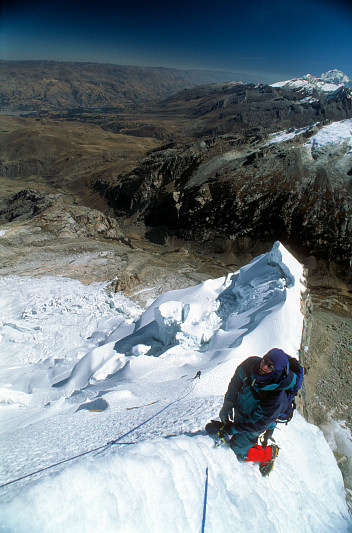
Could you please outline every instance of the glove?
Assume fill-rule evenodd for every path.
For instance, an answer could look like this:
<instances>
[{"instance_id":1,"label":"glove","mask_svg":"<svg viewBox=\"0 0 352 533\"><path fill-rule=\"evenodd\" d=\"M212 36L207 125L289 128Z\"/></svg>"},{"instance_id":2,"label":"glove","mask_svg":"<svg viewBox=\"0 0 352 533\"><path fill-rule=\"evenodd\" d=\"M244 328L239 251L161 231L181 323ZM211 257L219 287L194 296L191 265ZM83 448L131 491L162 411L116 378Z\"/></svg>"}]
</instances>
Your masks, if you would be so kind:
<instances>
[{"instance_id":1,"label":"glove","mask_svg":"<svg viewBox=\"0 0 352 533\"><path fill-rule=\"evenodd\" d=\"M222 407L219 413L220 420L226 425L229 421L229 419L232 414L233 406L231 401L225 399Z\"/></svg>"}]
</instances>

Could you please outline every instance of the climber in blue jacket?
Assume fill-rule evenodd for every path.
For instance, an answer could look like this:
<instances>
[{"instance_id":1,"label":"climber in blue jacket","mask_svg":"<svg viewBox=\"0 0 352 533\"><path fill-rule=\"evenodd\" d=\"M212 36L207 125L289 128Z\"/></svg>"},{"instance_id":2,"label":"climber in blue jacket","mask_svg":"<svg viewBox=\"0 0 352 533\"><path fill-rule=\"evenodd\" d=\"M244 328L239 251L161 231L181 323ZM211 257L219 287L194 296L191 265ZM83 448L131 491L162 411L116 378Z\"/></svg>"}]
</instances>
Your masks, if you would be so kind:
<instances>
[{"instance_id":1,"label":"climber in blue jacket","mask_svg":"<svg viewBox=\"0 0 352 533\"><path fill-rule=\"evenodd\" d=\"M257 443L259 436L266 432L271 436L280 415L289 409L292 398L292 392L301 386L303 375L303 369L296 360L288 355L281 349L273 348L267 352L263 358L253 356L248 358L237 367L236 371L229 384L219 416L224 425L226 431L231 437L229 444L240 461L254 461L260 463L260 470L263 475L268 475L271 471L279 449L277 445L263 446ZM293 367L295 371L291 370L289 366Z\"/></svg>"}]
</instances>

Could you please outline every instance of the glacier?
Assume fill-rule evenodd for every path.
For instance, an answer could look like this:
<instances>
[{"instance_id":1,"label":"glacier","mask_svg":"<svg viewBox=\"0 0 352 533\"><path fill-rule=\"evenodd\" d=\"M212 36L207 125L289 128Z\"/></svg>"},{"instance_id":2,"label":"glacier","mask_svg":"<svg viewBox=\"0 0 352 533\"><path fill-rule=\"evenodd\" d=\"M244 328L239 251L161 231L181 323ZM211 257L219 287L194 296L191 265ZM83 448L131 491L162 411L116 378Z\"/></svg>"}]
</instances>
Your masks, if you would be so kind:
<instances>
[{"instance_id":1,"label":"glacier","mask_svg":"<svg viewBox=\"0 0 352 533\"><path fill-rule=\"evenodd\" d=\"M343 481L333 454L321 431L296 412L290 424L275 431L275 439L281 450L269 478L262 478L256 464L238 462L230 448L214 448L212 440L204 433L204 425L217 415L229 382L238 364L251 355L261 356L272 347L280 347L295 358L299 356L304 319L301 304L306 289L302 265L277 241L271 251L258 257L238 271L196 286L165 293L144 310L121 294L109 294L105 283L87 285L65 278L0 278L0 430L1 436L0 499L0 531L9 532L153 532L216 532L229 528L244 532L260 529L265 532L309 532L352 531L352 525L345 499Z\"/></svg>"}]
</instances>

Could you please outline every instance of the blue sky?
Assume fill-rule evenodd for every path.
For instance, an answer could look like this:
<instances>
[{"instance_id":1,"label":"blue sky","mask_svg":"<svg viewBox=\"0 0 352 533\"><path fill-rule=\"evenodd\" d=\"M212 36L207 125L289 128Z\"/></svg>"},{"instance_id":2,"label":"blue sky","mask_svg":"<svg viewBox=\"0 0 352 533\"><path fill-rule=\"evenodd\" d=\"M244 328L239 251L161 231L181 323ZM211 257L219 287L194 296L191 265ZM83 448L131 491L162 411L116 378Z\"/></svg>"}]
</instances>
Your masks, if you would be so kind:
<instances>
[{"instance_id":1,"label":"blue sky","mask_svg":"<svg viewBox=\"0 0 352 533\"><path fill-rule=\"evenodd\" d=\"M213 0L165 1L91 1L63 0L56 2L37 0L3 0L1 15L0 59L46 59L50 60L103 62L116 64L221 70L247 73L257 76L259 81L276 81L310 73L315 75L333 68L341 69L352 78L352 0L297 0L293 2L282 0L223 1L218 3Z\"/></svg>"}]
</instances>

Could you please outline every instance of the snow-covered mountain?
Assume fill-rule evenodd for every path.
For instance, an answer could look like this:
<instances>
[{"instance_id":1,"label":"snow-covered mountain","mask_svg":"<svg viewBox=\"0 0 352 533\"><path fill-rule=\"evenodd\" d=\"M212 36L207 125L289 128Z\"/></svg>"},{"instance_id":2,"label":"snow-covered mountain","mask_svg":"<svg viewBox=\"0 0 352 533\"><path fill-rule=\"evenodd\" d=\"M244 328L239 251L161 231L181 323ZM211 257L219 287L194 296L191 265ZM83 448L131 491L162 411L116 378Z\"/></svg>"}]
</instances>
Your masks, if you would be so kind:
<instances>
[{"instance_id":1,"label":"snow-covered mountain","mask_svg":"<svg viewBox=\"0 0 352 533\"><path fill-rule=\"evenodd\" d=\"M276 345L298 358L303 324L301 301L305 289L302 267L278 241L269 253L261 255L235 273L193 287L166 293L155 300L144 312L119 294L109 295L104 284L83 285L76 281L62 278L1 278L1 381L0 428L2 436L0 530L9 533L88 532L104 533L212 532L235 529L240 532L255 531L259 526L262 532L348 532L352 526L344 496L343 481L332 452L318 428L306 422L297 411L291 423L274 433L281 450L270 478L262 478L255 464L239 463L229 448L215 448L203 429L206 422L217 415L229 381L239 363L250 355L261 355Z\"/></svg>"},{"instance_id":2,"label":"snow-covered mountain","mask_svg":"<svg viewBox=\"0 0 352 533\"><path fill-rule=\"evenodd\" d=\"M348 87L352 87L352 81L346 74L341 71L337 69L333 69L321 74L321 79L322 79L329 83L332 83L339 86L344 85Z\"/></svg>"},{"instance_id":3,"label":"snow-covered mountain","mask_svg":"<svg viewBox=\"0 0 352 533\"><path fill-rule=\"evenodd\" d=\"M289 89L304 90L307 92L312 93L314 89L318 92L325 93L333 92L337 90L342 86L348 87L352 87L352 82L346 74L338 70L334 69L322 74L319 78L309 74L306 75L301 78L294 78L289 80L281 81L271 84L272 87L283 87Z\"/></svg>"}]
</instances>

